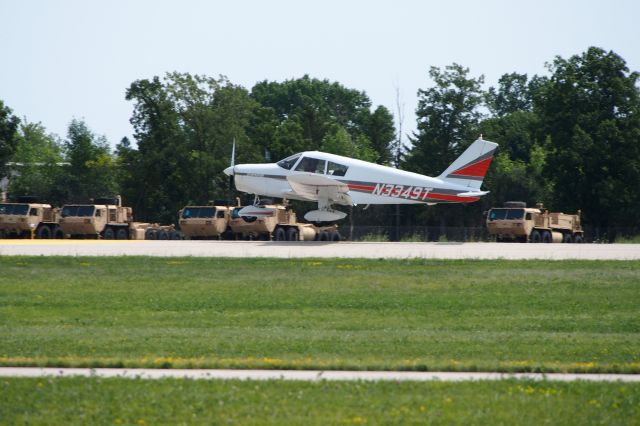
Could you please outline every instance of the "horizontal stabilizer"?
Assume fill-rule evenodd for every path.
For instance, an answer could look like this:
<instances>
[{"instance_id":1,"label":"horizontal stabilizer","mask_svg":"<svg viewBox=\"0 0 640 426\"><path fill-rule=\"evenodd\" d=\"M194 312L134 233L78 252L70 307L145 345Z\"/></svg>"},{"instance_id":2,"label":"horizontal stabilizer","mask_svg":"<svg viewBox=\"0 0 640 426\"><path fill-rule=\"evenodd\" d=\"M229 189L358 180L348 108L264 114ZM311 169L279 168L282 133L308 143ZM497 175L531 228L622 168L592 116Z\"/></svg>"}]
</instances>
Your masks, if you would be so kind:
<instances>
[{"instance_id":1,"label":"horizontal stabilizer","mask_svg":"<svg viewBox=\"0 0 640 426\"><path fill-rule=\"evenodd\" d=\"M480 197L485 195L489 193L489 191L476 191L474 192L465 192L456 194L457 196L462 197Z\"/></svg>"}]
</instances>

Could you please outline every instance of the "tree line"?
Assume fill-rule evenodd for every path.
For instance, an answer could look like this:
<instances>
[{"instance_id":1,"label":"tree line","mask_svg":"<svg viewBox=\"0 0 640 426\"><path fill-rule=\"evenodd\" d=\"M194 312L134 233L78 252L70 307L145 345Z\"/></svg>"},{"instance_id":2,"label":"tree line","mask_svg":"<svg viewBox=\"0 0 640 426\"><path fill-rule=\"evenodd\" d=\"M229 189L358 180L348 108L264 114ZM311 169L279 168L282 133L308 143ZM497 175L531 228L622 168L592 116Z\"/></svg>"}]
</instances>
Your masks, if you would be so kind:
<instances>
[{"instance_id":1,"label":"tree line","mask_svg":"<svg viewBox=\"0 0 640 426\"><path fill-rule=\"evenodd\" d=\"M416 206L379 206L357 213L358 224L391 225L393 215L402 225L480 226L483 210L508 200L521 200L531 205L542 203L551 210L569 212L582 211L584 223L601 228L638 226L640 195L640 95L637 72L629 70L624 59L612 51L592 47L568 58L556 57L547 64L548 76L505 73L494 87L484 88L484 76L473 76L468 68L458 64L428 70L432 85L418 91L417 130L408 136L409 144L405 144L394 123L394 114L382 105L374 107L366 93L332 82L307 76L282 82L260 81L250 91L224 78L177 73L134 81L126 90L126 99L133 103L132 121L135 145L125 137L112 150L105 138L92 132L82 120L72 120L65 139L48 133L43 125L21 120L0 100L0 176L19 171L10 181L9 194L37 194L53 203L84 202L93 197L119 193L140 220L175 222L178 209L185 205L234 196L222 170L229 165L232 142L236 141L237 163L274 161L303 150L319 150L375 162L433 176L440 174L479 134L501 145L482 187L492 191L479 202L468 205Z\"/></svg>"}]
</instances>

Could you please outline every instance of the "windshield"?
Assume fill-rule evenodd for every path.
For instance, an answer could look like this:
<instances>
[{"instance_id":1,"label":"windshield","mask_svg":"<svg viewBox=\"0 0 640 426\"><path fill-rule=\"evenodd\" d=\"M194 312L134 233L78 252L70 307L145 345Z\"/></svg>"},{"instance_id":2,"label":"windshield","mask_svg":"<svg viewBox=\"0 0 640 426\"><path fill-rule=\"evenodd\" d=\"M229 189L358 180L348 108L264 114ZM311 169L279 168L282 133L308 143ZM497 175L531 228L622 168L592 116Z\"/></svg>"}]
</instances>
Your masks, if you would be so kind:
<instances>
[{"instance_id":1,"label":"windshield","mask_svg":"<svg viewBox=\"0 0 640 426\"><path fill-rule=\"evenodd\" d=\"M182 212L182 216L184 219L195 218L213 218L215 213L215 207L185 207Z\"/></svg>"},{"instance_id":2,"label":"windshield","mask_svg":"<svg viewBox=\"0 0 640 426\"><path fill-rule=\"evenodd\" d=\"M290 170L296 162L301 155L302 154L296 154L282 160L278 162L277 161L277 165L285 169Z\"/></svg>"},{"instance_id":3,"label":"windshield","mask_svg":"<svg viewBox=\"0 0 640 426\"><path fill-rule=\"evenodd\" d=\"M0 214L7 215L27 215L29 208L29 204L0 204Z\"/></svg>"},{"instance_id":4,"label":"windshield","mask_svg":"<svg viewBox=\"0 0 640 426\"><path fill-rule=\"evenodd\" d=\"M523 219L524 215L524 209L491 209L489 216L489 221L502 220L519 220Z\"/></svg>"},{"instance_id":5,"label":"windshield","mask_svg":"<svg viewBox=\"0 0 640 426\"><path fill-rule=\"evenodd\" d=\"M90 205L85 206L64 206L61 213L61 217L91 217L94 213L95 207Z\"/></svg>"}]
</instances>

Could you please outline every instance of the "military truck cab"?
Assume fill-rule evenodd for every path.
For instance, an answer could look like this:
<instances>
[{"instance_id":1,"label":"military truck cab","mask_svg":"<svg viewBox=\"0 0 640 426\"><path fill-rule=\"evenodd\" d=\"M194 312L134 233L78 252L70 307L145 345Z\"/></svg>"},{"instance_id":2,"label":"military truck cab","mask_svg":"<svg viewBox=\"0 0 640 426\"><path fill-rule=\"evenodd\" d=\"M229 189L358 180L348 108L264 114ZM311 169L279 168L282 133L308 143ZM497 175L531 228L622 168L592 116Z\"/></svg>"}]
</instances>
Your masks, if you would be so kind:
<instances>
[{"instance_id":1,"label":"military truck cab","mask_svg":"<svg viewBox=\"0 0 640 426\"><path fill-rule=\"evenodd\" d=\"M567 243L583 243L584 235L580 222L580 213L575 215L560 213L550 213L541 204L534 208L528 208L524 202L506 202L503 207L493 208L487 212L486 225L490 235L494 235L497 242L510 241L540 243L562 242Z\"/></svg>"},{"instance_id":2,"label":"military truck cab","mask_svg":"<svg viewBox=\"0 0 640 426\"><path fill-rule=\"evenodd\" d=\"M220 203L216 202L214 205L200 206L186 206L179 211L179 221L180 229L183 234L191 239L229 239L233 236L230 234L229 221L233 207L228 206L227 203Z\"/></svg>"},{"instance_id":3,"label":"military truck cab","mask_svg":"<svg viewBox=\"0 0 640 426\"><path fill-rule=\"evenodd\" d=\"M129 239L129 230L130 224L133 220L132 211L131 207L122 207L120 196L113 198L99 198L95 200L95 204L73 204L63 206L60 216L60 227L66 236L79 238L91 238L118 239L122 240Z\"/></svg>"},{"instance_id":4,"label":"military truck cab","mask_svg":"<svg viewBox=\"0 0 640 426\"><path fill-rule=\"evenodd\" d=\"M49 204L40 203L37 197L28 197L18 197L17 203L0 203L0 238L37 238L41 239L58 238L65 237L58 225L58 209L53 207Z\"/></svg>"}]
</instances>

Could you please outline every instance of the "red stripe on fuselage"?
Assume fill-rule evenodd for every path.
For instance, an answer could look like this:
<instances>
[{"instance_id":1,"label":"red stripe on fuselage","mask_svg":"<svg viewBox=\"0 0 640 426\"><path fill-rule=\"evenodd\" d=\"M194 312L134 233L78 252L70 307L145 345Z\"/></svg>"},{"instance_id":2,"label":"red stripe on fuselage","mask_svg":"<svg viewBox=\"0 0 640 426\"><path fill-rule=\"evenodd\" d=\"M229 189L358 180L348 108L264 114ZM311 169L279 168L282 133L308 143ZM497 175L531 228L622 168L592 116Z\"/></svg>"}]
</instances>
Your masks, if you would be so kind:
<instances>
[{"instance_id":1,"label":"red stripe on fuselage","mask_svg":"<svg viewBox=\"0 0 640 426\"><path fill-rule=\"evenodd\" d=\"M441 200L445 201L466 202L474 202L479 200L481 198L473 197L462 197L454 195L440 194L431 192L427 195L427 199Z\"/></svg>"},{"instance_id":2,"label":"red stripe on fuselage","mask_svg":"<svg viewBox=\"0 0 640 426\"><path fill-rule=\"evenodd\" d=\"M375 188L375 186L366 186L360 185L350 184L348 185L349 189L364 191L372 192Z\"/></svg>"}]
</instances>

